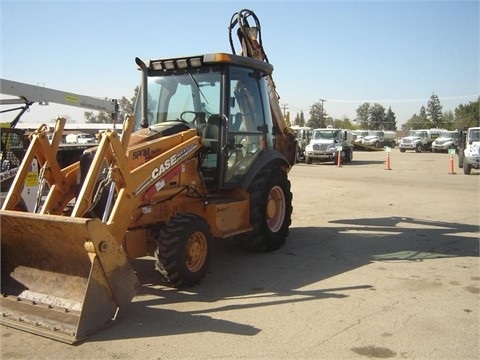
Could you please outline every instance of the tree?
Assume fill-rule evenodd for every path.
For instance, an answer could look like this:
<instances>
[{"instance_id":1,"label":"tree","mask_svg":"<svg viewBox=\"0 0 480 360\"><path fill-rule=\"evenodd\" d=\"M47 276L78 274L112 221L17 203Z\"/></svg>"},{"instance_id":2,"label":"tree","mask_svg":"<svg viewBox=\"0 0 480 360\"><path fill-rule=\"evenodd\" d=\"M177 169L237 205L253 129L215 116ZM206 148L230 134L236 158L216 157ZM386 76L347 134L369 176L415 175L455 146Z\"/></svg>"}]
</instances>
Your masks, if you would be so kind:
<instances>
[{"instance_id":1,"label":"tree","mask_svg":"<svg viewBox=\"0 0 480 360\"><path fill-rule=\"evenodd\" d=\"M442 127L442 106L440 103L438 96L434 93L433 93L430 98L427 104L427 117L433 126L438 128Z\"/></svg>"},{"instance_id":2,"label":"tree","mask_svg":"<svg viewBox=\"0 0 480 360\"><path fill-rule=\"evenodd\" d=\"M447 110L442 114L442 118L441 122L442 124L442 128L444 128L448 130L453 130L454 128L454 114L451 110Z\"/></svg>"},{"instance_id":3,"label":"tree","mask_svg":"<svg viewBox=\"0 0 480 360\"><path fill-rule=\"evenodd\" d=\"M388 130L395 131L397 127L396 124L396 116L394 112L392 111L391 107L389 107L386 114L385 119L385 125L384 130Z\"/></svg>"},{"instance_id":4,"label":"tree","mask_svg":"<svg viewBox=\"0 0 480 360\"><path fill-rule=\"evenodd\" d=\"M422 129L431 128L432 124L427 117L427 113L425 107L422 105L420 109L419 116L415 113L406 123L402 125L402 129L407 130L413 129L411 130Z\"/></svg>"},{"instance_id":5,"label":"tree","mask_svg":"<svg viewBox=\"0 0 480 360\"><path fill-rule=\"evenodd\" d=\"M357 108L356 112L357 114L357 123L360 129L371 129L396 130L396 119L395 114L390 107L386 113L384 108L381 104L377 103L372 104L365 102Z\"/></svg>"},{"instance_id":6,"label":"tree","mask_svg":"<svg viewBox=\"0 0 480 360\"><path fill-rule=\"evenodd\" d=\"M291 125L290 117L290 113L288 110L285 116L285 121L288 127L292 126Z\"/></svg>"},{"instance_id":7,"label":"tree","mask_svg":"<svg viewBox=\"0 0 480 360\"><path fill-rule=\"evenodd\" d=\"M478 100L465 105L461 104L454 110L455 114L454 127L458 129L462 129L464 128L480 126L479 102Z\"/></svg>"},{"instance_id":8,"label":"tree","mask_svg":"<svg viewBox=\"0 0 480 360\"><path fill-rule=\"evenodd\" d=\"M98 112L96 116L93 111L85 111L84 114L87 123L107 124L112 123L113 123L113 120L110 114L107 113L102 111Z\"/></svg>"},{"instance_id":9,"label":"tree","mask_svg":"<svg viewBox=\"0 0 480 360\"><path fill-rule=\"evenodd\" d=\"M414 113L409 120L408 120L401 126L402 130L405 130L416 129L416 124L419 119L419 115L418 115L415 113Z\"/></svg>"},{"instance_id":10,"label":"tree","mask_svg":"<svg viewBox=\"0 0 480 360\"><path fill-rule=\"evenodd\" d=\"M368 128L373 130L375 129L379 129L379 130L384 128L385 118L385 108L381 105L377 103L375 103L370 107L369 111Z\"/></svg>"},{"instance_id":11,"label":"tree","mask_svg":"<svg viewBox=\"0 0 480 360\"><path fill-rule=\"evenodd\" d=\"M345 115L340 119L332 119L332 123L334 128L345 129L353 129L354 127L349 118L347 118L349 117Z\"/></svg>"},{"instance_id":12,"label":"tree","mask_svg":"<svg viewBox=\"0 0 480 360\"><path fill-rule=\"evenodd\" d=\"M357 108L356 112L357 116L357 123L359 123L360 127L360 129L369 129L369 113L370 105L367 101Z\"/></svg>"},{"instance_id":13,"label":"tree","mask_svg":"<svg viewBox=\"0 0 480 360\"><path fill-rule=\"evenodd\" d=\"M307 126L314 128L320 128L325 127L325 120L327 116L327 114L324 109L321 101L318 101L311 106L310 111L310 118L307 123Z\"/></svg>"},{"instance_id":14,"label":"tree","mask_svg":"<svg viewBox=\"0 0 480 360\"><path fill-rule=\"evenodd\" d=\"M298 126L305 126L305 119L304 114L302 109L299 114L298 112L295 118L294 123L294 124Z\"/></svg>"},{"instance_id":15,"label":"tree","mask_svg":"<svg viewBox=\"0 0 480 360\"><path fill-rule=\"evenodd\" d=\"M419 118L420 118L420 122L425 123L427 123L428 122L426 110L424 106L422 105L420 109Z\"/></svg>"},{"instance_id":16,"label":"tree","mask_svg":"<svg viewBox=\"0 0 480 360\"><path fill-rule=\"evenodd\" d=\"M134 106L138 95L139 86L134 88L134 93L133 97L129 100L127 98L123 97L118 100L119 110L116 119L114 119L108 114L104 112L98 112L96 116L93 111L85 111L84 114L87 123L112 123L116 122L123 123L125 116L129 114L133 114L134 110Z\"/></svg>"},{"instance_id":17,"label":"tree","mask_svg":"<svg viewBox=\"0 0 480 360\"><path fill-rule=\"evenodd\" d=\"M427 119L423 116L422 115L418 115L415 113L406 123L402 125L402 129L405 130L412 130L429 128L432 126L431 125Z\"/></svg>"}]
</instances>

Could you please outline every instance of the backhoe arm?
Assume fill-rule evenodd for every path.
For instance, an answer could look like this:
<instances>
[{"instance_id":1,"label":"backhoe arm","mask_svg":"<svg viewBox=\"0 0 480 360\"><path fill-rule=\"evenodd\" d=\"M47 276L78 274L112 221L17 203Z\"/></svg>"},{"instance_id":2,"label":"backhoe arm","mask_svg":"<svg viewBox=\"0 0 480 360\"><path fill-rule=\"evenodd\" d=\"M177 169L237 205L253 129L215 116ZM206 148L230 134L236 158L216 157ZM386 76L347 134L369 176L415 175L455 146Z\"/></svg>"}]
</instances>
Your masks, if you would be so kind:
<instances>
[{"instance_id":1,"label":"backhoe arm","mask_svg":"<svg viewBox=\"0 0 480 360\"><path fill-rule=\"evenodd\" d=\"M263 61L269 62L262 44L260 23L257 17L251 10L243 9L232 16L231 22L229 28L229 38L233 54L235 50L232 37L232 30L238 25L237 33L242 49L241 55ZM279 101L279 96L276 90L275 84L271 75L266 76L271 111L274 125L278 128L275 134L276 141L275 148L285 156L291 165L295 164L296 141L293 130L288 126L282 113ZM250 26L247 18L252 17L256 26Z\"/></svg>"}]
</instances>

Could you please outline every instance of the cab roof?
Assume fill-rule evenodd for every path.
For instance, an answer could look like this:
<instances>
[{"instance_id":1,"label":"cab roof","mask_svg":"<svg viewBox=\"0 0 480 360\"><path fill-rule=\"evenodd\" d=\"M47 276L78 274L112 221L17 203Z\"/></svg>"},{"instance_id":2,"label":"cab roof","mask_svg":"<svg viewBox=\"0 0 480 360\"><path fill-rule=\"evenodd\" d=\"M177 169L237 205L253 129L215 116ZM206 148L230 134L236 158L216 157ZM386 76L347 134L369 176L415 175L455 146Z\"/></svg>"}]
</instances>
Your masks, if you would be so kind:
<instances>
[{"instance_id":1,"label":"cab roof","mask_svg":"<svg viewBox=\"0 0 480 360\"><path fill-rule=\"evenodd\" d=\"M207 53L209 54L163 59L152 59L146 62L147 70L167 70L182 69L200 67L205 64L213 65L214 64L229 64L247 67L262 71L269 75L273 73L273 67L270 63L252 58L233 54L221 53Z\"/></svg>"}]
</instances>

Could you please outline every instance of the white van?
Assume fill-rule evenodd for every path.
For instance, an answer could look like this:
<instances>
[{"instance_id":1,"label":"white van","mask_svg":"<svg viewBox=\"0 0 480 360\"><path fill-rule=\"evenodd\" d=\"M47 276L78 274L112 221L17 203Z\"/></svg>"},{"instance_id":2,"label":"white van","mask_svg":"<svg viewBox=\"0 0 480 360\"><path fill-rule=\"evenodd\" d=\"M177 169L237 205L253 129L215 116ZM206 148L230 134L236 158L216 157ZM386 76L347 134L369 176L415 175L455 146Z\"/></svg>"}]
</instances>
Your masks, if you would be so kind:
<instances>
[{"instance_id":1,"label":"white van","mask_svg":"<svg viewBox=\"0 0 480 360\"><path fill-rule=\"evenodd\" d=\"M90 135L86 134L70 134L66 136L66 143L88 144L92 144L96 143L95 139Z\"/></svg>"}]
</instances>

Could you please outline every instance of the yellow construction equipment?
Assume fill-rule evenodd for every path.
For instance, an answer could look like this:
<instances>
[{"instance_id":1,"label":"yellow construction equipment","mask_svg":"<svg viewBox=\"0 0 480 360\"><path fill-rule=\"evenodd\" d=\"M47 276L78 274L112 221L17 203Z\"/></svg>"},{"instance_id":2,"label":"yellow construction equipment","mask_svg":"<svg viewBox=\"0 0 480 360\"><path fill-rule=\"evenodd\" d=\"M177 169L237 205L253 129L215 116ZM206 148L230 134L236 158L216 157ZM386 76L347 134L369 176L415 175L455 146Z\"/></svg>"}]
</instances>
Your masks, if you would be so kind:
<instances>
[{"instance_id":1,"label":"yellow construction equipment","mask_svg":"<svg viewBox=\"0 0 480 360\"><path fill-rule=\"evenodd\" d=\"M142 80L134 115L126 116L122 131L108 130L100 134L98 146L88 149L77 163L61 168L57 162L58 140L64 126L64 119L58 119L53 141L49 142L44 128L40 127L31 137L30 145L1 210L2 282L1 323L69 343L75 343L114 320L135 295L140 285L127 259L152 255L161 281L177 288L195 285L205 276L212 253L212 239L234 238L241 246L254 251L274 251L284 244L291 224L292 198L288 173L295 160L296 145L292 130L287 127L279 109L278 98L272 78L273 67L266 60L261 44L258 19L250 10L241 10L231 19L230 32L237 27L243 50L242 55L218 53L144 61L136 59ZM28 166L34 158L39 162L41 188L34 213L16 211ZM246 20L253 16L257 26L251 29Z\"/></svg>"}]
</instances>

